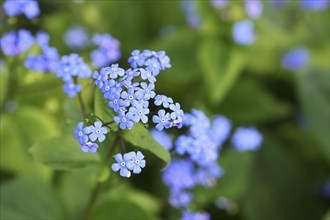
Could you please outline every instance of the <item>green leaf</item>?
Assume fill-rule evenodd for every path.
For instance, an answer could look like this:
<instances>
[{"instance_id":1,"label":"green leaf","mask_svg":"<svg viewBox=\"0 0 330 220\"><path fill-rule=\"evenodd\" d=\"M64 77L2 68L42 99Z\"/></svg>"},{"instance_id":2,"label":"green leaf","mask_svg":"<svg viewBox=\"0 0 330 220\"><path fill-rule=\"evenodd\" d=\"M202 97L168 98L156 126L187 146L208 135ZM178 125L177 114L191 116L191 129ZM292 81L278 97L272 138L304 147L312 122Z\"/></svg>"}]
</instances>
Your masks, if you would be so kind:
<instances>
[{"instance_id":1,"label":"green leaf","mask_svg":"<svg viewBox=\"0 0 330 220\"><path fill-rule=\"evenodd\" d=\"M64 211L62 206L57 195L54 190L44 183L35 178L31 179L25 178L22 178L7 182L1 186L0 191L1 191L0 195L1 200L0 207L0 219L12 220L33 219L37 220L46 219L64 219Z\"/></svg>"},{"instance_id":2,"label":"green leaf","mask_svg":"<svg viewBox=\"0 0 330 220\"><path fill-rule=\"evenodd\" d=\"M113 121L116 114L113 110L109 107L108 102L103 96L102 92L97 88L95 92L94 100L94 111L96 116L99 117L105 122ZM120 128L119 127L117 123L113 123L109 125L112 131L116 131Z\"/></svg>"},{"instance_id":3,"label":"green leaf","mask_svg":"<svg viewBox=\"0 0 330 220\"><path fill-rule=\"evenodd\" d=\"M64 137L59 137L47 140L37 143L30 148L30 151L35 158L35 159L43 164L55 169L59 169L64 170L83 167L90 164L94 164L100 161L98 154L87 153L81 152L81 147L76 139L72 136L62 136Z\"/></svg>"},{"instance_id":4,"label":"green leaf","mask_svg":"<svg viewBox=\"0 0 330 220\"><path fill-rule=\"evenodd\" d=\"M95 207L92 211L92 214L89 219L150 219L154 220L159 213L161 207L160 204L160 200L156 197L146 192L139 190L133 188L123 182L121 184L114 186L113 190L110 190L101 195ZM127 206L123 205L127 203Z\"/></svg>"},{"instance_id":5,"label":"green leaf","mask_svg":"<svg viewBox=\"0 0 330 220\"><path fill-rule=\"evenodd\" d=\"M153 154L164 162L165 162L166 166L168 165L171 159L169 152L153 138L145 127L141 124L135 124L132 129L123 131L122 136L125 140L133 145L142 149L147 150Z\"/></svg>"},{"instance_id":6,"label":"green leaf","mask_svg":"<svg viewBox=\"0 0 330 220\"><path fill-rule=\"evenodd\" d=\"M270 120L273 120L289 116L292 112L291 106L287 103L281 102L274 97L266 90L262 87L258 81L245 79L237 82L228 95L221 104L217 106L217 109L221 109L221 113L229 117L233 121L238 124L245 125L255 124L263 122Z\"/></svg>"},{"instance_id":7,"label":"green leaf","mask_svg":"<svg viewBox=\"0 0 330 220\"><path fill-rule=\"evenodd\" d=\"M280 219L299 219L303 220L316 219L321 219L326 208L325 201L323 205L319 197L312 188L315 183L315 174L319 170L310 167L318 161L307 161L301 158L301 152L300 138L305 140L303 136L299 136L298 142L293 143L294 137L287 137L290 142L282 140L278 134L272 129L267 132L263 131L264 137L264 141L263 146L258 153L251 178L251 180L247 186L242 205L242 219L252 220L265 219Z\"/></svg>"},{"instance_id":8,"label":"green leaf","mask_svg":"<svg viewBox=\"0 0 330 220\"><path fill-rule=\"evenodd\" d=\"M227 93L232 87L239 76L244 65L245 61L245 53L235 48L230 49L223 43L217 39L209 39L203 40L200 46L198 56L200 65L203 71L203 74L205 77L207 89L209 89L211 102L215 104L220 103Z\"/></svg>"},{"instance_id":9,"label":"green leaf","mask_svg":"<svg viewBox=\"0 0 330 220\"><path fill-rule=\"evenodd\" d=\"M330 111L329 113L330 105L330 83L329 85L330 78L330 74L328 70L309 69L305 72L299 73L298 76L298 89L300 101L302 105L304 113L309 121L307 122L311 132L321 145L324 150L324 152L330 162L329 154L330 144L329 140L330 126L329 122L330 120Z\"/></svg>"},{"instance_id":10,"label":"green leaf","mask_svg":"<svg viewBox=\"0 0 330 220\"><path fill-rule=\"evenodd\" d=\"M2 169L10 172L23 174L32 176L39 175L39 174L46 178L50 177L50 169L47 168L36 162L28 151L28 148L34 143L57 136L59 133L58 125L53 116L44 111L34 107L18 106L17 112L5 114L1 116L0 130L1 144L0 164Z\"/></svg>"},{"instance_id":11,"label":"green leaf","mask_svg":"<svg viewBox=\"0 0 330 220\"><path fill-rule=\"evenodd\" d=\"M139 219L152 220L148 216L146 212L137 205L122 198L122 199L118 200L114 200L106 201L96 206L95 208L88 219L93 220L108 220L115 219L113 220L124 219L126 220L131 219Z\"/></svg>"}]
</instances>

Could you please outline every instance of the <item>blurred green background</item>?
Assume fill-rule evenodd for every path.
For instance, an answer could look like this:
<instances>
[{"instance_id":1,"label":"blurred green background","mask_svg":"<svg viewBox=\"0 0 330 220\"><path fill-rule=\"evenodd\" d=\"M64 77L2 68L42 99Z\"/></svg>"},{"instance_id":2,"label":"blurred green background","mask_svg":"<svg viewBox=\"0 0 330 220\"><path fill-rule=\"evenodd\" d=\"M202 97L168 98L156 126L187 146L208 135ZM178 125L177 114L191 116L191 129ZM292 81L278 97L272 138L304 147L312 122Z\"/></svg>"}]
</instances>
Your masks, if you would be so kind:
<instances>
[{"instance_id":1,"label":"blurred green background","mask_svg":"<svg viewBox=\"0 0 330 220\"><path fill-rule=\"evenodd\" d=\"M119 64L125 69L129 68L127 59L133 49L165 50L171 60L172 68L161 73L157 80L156 90L171 97L182 105L183 110L188 111L193 108L202 110L208 115L222 114L232 120L234 126L256 126L264 136L264 142L258 152L238 153L228 147L222 151L219 161L225 172L213 189L195 189L196 198L192 206L210 212L213 219L239 219L258 220L271 219L276 220L325 219L330 200L325 191L325 185L330 176L329 170L330 152L329 135L330 131L329 20L329 9L322 11L302 11L295 0L280 10L264 0L264 11L261 18L254 20L256 40L251 46L240 46L233 42L231 28L235 22L247 18L241 1L232 1L231 6L225 9L214 9L208 1L195 1L202 25L194 28L187 24L185 14L180 1L45 1L40 1L41 15L31 22L23 17L11 18L2 16L1 35L12 29L25 28L35 32L41 28L51 35L50 45L56 47L61 55L77 52L90 64L89 54L93 48L77 51L67 48L63 41L63 35L70 27L78 25L85 27L90 35L94 33L109 33L120 41L122 54ZM48 138L71 134L78 121L82 120L77 99L68 99L61 89L62 82L52 75L28 71L23 64L27 54L23 54L16 59L2 56L4 63L1 69L1 219L79 219L86 205L96 177L101 171L93 162L95 158L89 158L84 168L65 171L59 171L43 165L34 159L29 150L32 145ZM141 174L130 179L124 179L112 174L91 214L91 219L107 219L110 215L116 219L138 218L143 219L177 219L181 213L167 205L168 192L161 182L160 165L151 159L150 165ZM310 60L304 69L297 71L285 71L281 65L281 58L285 52L302 44L310 51ZM91 83L86 81L83 94L91 111L93 95ZM222 209L217 208L215 201L221 197L229 198L230 205ZM9 74L17 74L18 81L13 87ZM231 14L229 20L220 19L223 13Z\"/></svg>"}]
</instances>

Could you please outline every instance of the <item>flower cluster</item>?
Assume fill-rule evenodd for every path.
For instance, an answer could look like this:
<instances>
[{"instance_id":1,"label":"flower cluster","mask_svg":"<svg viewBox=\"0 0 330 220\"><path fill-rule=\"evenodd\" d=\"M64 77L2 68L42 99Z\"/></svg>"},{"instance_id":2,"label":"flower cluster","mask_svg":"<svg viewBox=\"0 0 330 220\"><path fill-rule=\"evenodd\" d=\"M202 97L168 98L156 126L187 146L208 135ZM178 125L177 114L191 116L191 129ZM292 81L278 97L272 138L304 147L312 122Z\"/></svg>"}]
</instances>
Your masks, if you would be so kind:
<instances>
[{"instance_id":1,"label":"flower cluster","mask_svg":"<svg viewBox=\"0 0 330 220\"><path fill-rule=\"evenodd\" d=\"M63 87L63 91L67 93L69 97L73 97L81 90L81 86L79 84L75 84L74 79L77 78L87 78L91 77L92 73L89 66L85 63L84 63L83 59L76 54L73 53L73 54L62 56L61 60L56 71L56 75L58 78L62 78L65 83Z\"/></svg>"},{"instance_id":2,"label":"flower cluster","mask_svg":"<svg viewBox=\"0 0 330 220\"><path fill-rule=\"evenodd\" d=\"M8 16L15 16L20 14L24 14L28 19L31 19L39 15L40 12L38 2L35 0L22 0L18 1L10 0L6 0L3 5L5 11Z\"/></svg>"},{"instance_id":3,"label":"flower cluster","mask_svg":"<svg viewBox=\"0 0 330 220\"><path fill-rule=\"evenodd\" d=\"M195 212L194 212L187 211L183 212L183 215L180 220L207 220L211 219L211 217L209 213L205 213Z\"/></svg>"},{"instance_id":4,"label":"flower cluster","mask_svg":"<svg viewBox=\"0 0 330 220\"><path fill-rule=\"evenodd\" d=\"M297 70L301 69L305 67L309 59L309 53L307 49L302 47L298 47L298 48L293 49L282 56L282 67L288 70Z\"/></svg>"},{"instance_id":5,"label":"flower cluster","mask_svg":"<svg viewBox=\"0 0 330 220\"><path fill-rule=\"evenodd\" d=\"M31 47L34 42L34 38L31 33L27 30L23 29L17 30L17 34L15 31L11 31L8 33L3 35L0 41L2 50L5 55L10 56L15 56L20 54L26 51Z\"/></svg>"},{"instance_id":6,"label":"flower cluster","mask_svg":"<svg viewBox=\"0 0 330 220\"><path fill-rule=\"evenodd\" d=\"M98 121L97 120L94 124L86 127L83 127L83 122L79 122L75 130L74 131L74 135L78 140L79 144L81 145L83 153L84 152L90 152L94 153L96 152L98 148L98 144L94 143L97 139L99 143L104 141L106 137L104 136L109 132L106 128L102 126L102 122Z\"/></svg>"},{"instance_id":7,"label":"flower cluster","mask_svg":"<svg viewBox=\"0 0 330 220\"><path fill-rule=\"evenodd\" d=\"M114 172L116 172L120 170L120 175L123 177L127 177L128 179L131 175L131 171L135 174L139 174L145 166L146 165L146 161L144 160L144 156L140 151L136 152L133 151L126 153L123 155L119 153L115 155L115 159L117 163L113 163L111 167Z\"/></svg>"},{"instance_id":8,"label":"flower cluster","mask_svg":"<svg viewBox=\"0 0 330 220\"><path fill-rule=\"evenodd\" d=\"M259 149L263 139L262 135L260 134L256 128L252 127L248 127L244 128L245 127L240 127L236 129L231 139L231 141L235 148L239 151L255 150Z\"/></svg>"},{"instance_id":9,"label":"flower cluster","mask_svg":"<svg viewBox=\"0 0 330 220\"><path fill-rule=\"evenodd\" d=\"M38 55L29 55L25 62L25 66L29 69L34 70L38 72L44 73L45 72L55 72L57 69L59 62L59 57L57 49L54 47L47 46L43 46L42 49L42 55L36 56Z\"/></svg>"},{"instance_id":10,"label":"flower cluster","mask_svg":"<svg viewBox=\"0 0 330 220\"><path fill-rule=\"evenodd\" d=\"M99 48L93 51L90 55L90 57L94 65L94 66L98 68L103 67L118 60L119 60L120 56L121 56L120 45L119 41L108 34L95 34L92 39L92 43L93 43L99 47Z\"/></svg>"},{"instance_id":11,"label":"flower cluster","mask_svg":"<svg viewBox=\"0 0 330 220\"><path fill-rule=\"evenodd\" d=\"M109 67L105 67L100 70L100 72L95 71L93 74L94 84L99 87L104 96L109 102L109 107L113 109L118 115L114 117L114 121L119 124L121 129L129 129L133 127L134 123L138 123L140 121L144 123L148 122L148 116L150 112L149 107L149 103L150 99L154 99L154 104L157 106L172 110L171 114L163 109L159 109L158 114L152 117L152 121L156 124L156 128L159 130L172 127L181 127L184 113L182 111L179 103L173 103L172 99L164 95L157 95L154 90L155 88L156 77L161 70L171 67L169 58L164 51L157 52L146 50L141 53L137 50L134 50L131 57L128 60L133 69L124 70L117 65L119 64L114 64Z\"/></svg>"},{"instance_id":12,"label":"flower cluster","mask_svg":"<svg viewBox=\"0 0 330 220\"><path fill-rule=\"evenodd\" d=\"M207 213L203 214L204 218L198 215L202 213L192 213L187 208L193 199L193 195L189 190L199 185L206 187L211 187L215 185L217 179L223 175L223 170L217 163L220 151L222 146L229 137L232 126L231 120L223 116L218 115L213 118L212 123L205 114L201 111L193 109L190 113L185 113L183 120L183 126L187 127L187 133L179 135L172 145L172 135L167 134L156 130L150 132L155 139L157 141L167 149L174 147L173 151L182 158L172 159L171 163L163 173L162 177L164 184L170 188L169 202L172 207L181 208L184 212L182 219L190 218L191 219L199 218L204 219L210 219ZM240 147L236 147L239 151L248 150L254 150L261 146L262 138L261 134L254 128L248 128L248 132L241 133L242 128L238 128L234 134L232 140L240 139L241 143ZM246 142L245 149L241 146Z\"/></svg>"}]
</instances>

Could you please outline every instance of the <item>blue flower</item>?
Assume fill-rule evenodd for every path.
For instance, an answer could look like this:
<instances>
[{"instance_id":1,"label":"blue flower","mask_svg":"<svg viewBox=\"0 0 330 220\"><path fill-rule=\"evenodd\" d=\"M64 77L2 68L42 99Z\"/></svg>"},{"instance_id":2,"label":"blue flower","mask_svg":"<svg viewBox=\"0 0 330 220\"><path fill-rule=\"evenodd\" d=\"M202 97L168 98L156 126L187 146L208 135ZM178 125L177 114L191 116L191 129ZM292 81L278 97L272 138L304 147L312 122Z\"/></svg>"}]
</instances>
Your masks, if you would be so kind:
<instances>
[{"instance_id":1,"label":"blue flower","mask_svg":"<svg viewBox=\"0 0 330 220\"><path fill-rule=\"evenodd\" d=\"M308 11L306 10L317 11L321 11L327 9L328 5L329 7L329 0L301 0L300 3L302 9Z\"/></svg>"},{"instance_id":2,"label":"blue flower","mask_svg":"<svg viewBox=\"0 0 330 220\"><path fill-rule=\"evenodd\" d=\"M198 28L201 24L201 18L199 14L196 6L196 2L194 1L181 1L181 5L184 11L186 16L186 20L189 26L193 27L194 28Z\"/></svg>"},{"instance_id":3,"label":"blue flower","mask_svg":"<svg viewBox=\"0 0 330 220\"><path fill-rule=\"evenodd\" d=\"M101 89L103 86L105 81L107 81L108 77L108 71L107 73L106 68L102 68L99 74L97 71L94 71L93 75L91 76L93 77L95 81L94 80L94 85L98 86Z\"/></svg>"},{"instance_id":4,"label":"blue flower","mask_svg":"<svg viewBox=\"0 0 330 220\"><path fill-rule=\"evenodd\" d=\"M155 97L156 93L153 91L155 87L154 83L150 83L148 84L144 82L143 82L140 84L141 88L139 91L140 91L140 95L136 97L139 99L143 99L147 101L148 100Z\"/></svg>"},{"instance_id":5,"label":"blue flower","mask_svg":"<svg viewBox=\"0 0 330 220\"><path fill-rule=\"evenodd\" d=\"M137 123L141 120L143 123L147 123L148 121L148 117L145 115L148 115L150 111L148 108L144 108L141 104L139 104L132 107L130 107L129 111L132 115L132 118L135 123Z\"/></svg>"},{"instance_id":6,"label":"blue flower","mask_svg":"<svg viewBox=\"0 0 330 220\"><path fill-rule=\"evenodd\" d=\"M134 89L130 89L126 92L127 91L123 91L121 94L122 101L121 105L127 107L131 105L132 103L133 105L133 101L136 100L136 96L137 96L135 93Z\"/></svg>"},{"instance_id":7,"label":"blue flower","mask_svg":"<svg viewBox=\"0 0 330 220\"><path fill-rule=\"evenodd\" d=\"M21 1L6 0L3 6L8 16L14 16L18 15L22 13L29 19L31 19L39 15L40 12L38 2L35 0L19 0Z\"/></svg>"},{"instance_id":8,"label":"blue flower","mask_svg":"<svg viewBox=\"0 0 330 220\"><path fill-rule=\"evenodd\" d=\"M162 145L165 149L170 150L172 147L172 135L168 134L163 131L158 131L157 129L153 129L149 131L151 132L150 133L157 142Z\"/></svg>"},{"instance_id":9,"label":"blue flower","mask_svg":"<svg viewBox=\"0 0 330 220\"><path fill-rule=\"evenodd\" d=\"M98 148L98 144L90 142L89 142L82 144L82 151L85 152L89 152L94 153L96 152Z\"/></svg>"},{"instance_id":10,"label":"blue flower","mask_svg":"<svg viewBox=\"0 0 330 220\"><path fill-rule=\"evenodd\" d=\"M197 137L199 137L201 133L206 133L210 127L210 122L207 116L201 111L194 109L193 108L190 114L184 114L184 117L183 122L185 126L190 126L189 130L192 136Z\"/></svg>"},{"instance_id":11,"label":"blue flower","mask_svg":"<svg viewBox=\"0 0 330 220\"><path fill-rule=\"evenodd\" d=\"M248 127L244 128L245 127L240 127L236 129L231 139L232 143L236 149L240 151L255 150L259 149L261 144L262 144L263 138L256 128L252 127Z\"/></svg>"},{"instance_id":12,"label":"blue flower","mask_svg":"<svg viewBox=\"0 0 330 220\"><path fill-rule=\"evenodd\" d=\"M183 207L187 207L191 202L193 198L193 194L192 193L181 190L172 190L170 193L169 202L172 207L178 208Z\"/></svg>"},{"instance_id":13,"label":"blue flower","mask_svg":"<svg viewBox=\"0 0 330 220\"><path fill-rule=\"evenodd\" d=\"M139 151L136 153L132 151L132 152L127 153L129 154L130 160L127 160L126 165L126 166L128 169L133 171L133 173L138 174L143 170L140 168L144 168L146 164L146 161L144 159L144 155Z\"/></svg>"},{"instance_id":14,"label":"blue flower","mask_svg":"<svg viewBox=\"0 0 330 220\"><path fill-rule=\"evenodd\" d=\"M212 0L211 3L214 8L221 8L226 7L229 3L229 1L227 0Z\"/></svg>"},{"instance_id":15,"label":"blue flower","mask_svg":"<svg viewBox=\"0 0 330 220\"><path fill-rule=\"evenodd\" d=\"M76 54L72 54L63 56L60 63L59 67L56 72L57 77L61 78L65 81L67 81L72 79L72 77L76 76L79 78L87 78L91 77L92 74L89 66L85 63L84 62L82 58Z\"/></svg>"},{"instance_id":16,"label":"blue flower","mask_svg":"<svg viewBox=\"0 0 330 220\"><path fill-rule=\"evenodd\" d=\"M36 40L37 44L41 47L47 46L49 42L50 37L49 36L46 32L42 31L38 31L36 35Z\"/></svg>"},{"instance_id":17,"label":"blue flower","mask_svg":"<svg viewBox=\"0 0 330 220\"><path fill-rule=\"evenodd\" d=\"M282 64L283 68L290 70L298 70L303 68L307 65L309 58L309 53L307 49L302 47L298 47L286 53L282 58Z\"/></svg>"},{"instance_id":18,"label":"blue flower","mask_svg":"<svg viewBox=\"0 0 330 220\"><path fill-rule=\"evenodd\" d=\"M115 112L119 112L121 105L119 104L123 101L120 98L120 94L118 93L113 93L107 98L110 100L108 104L109 104L109 107L113 109Z\"/></svg>"},{"instance_id":19,"label":"blue flower","mask_svg":"<svg viewBox=\"0 0 330 220\"><path fill-rule=\"evenodd\" d=\"M194 170L193 163L189 160L181 160L173 159L170 163L169 165L163 173L162 178L164 183L168 186L173 190L179 190L191 188L195 186L196 185L196 181L194 175Z\"/></svg>"},{"instance_id":20,"label":"blue flower","mask_svg":"<svg viewBox=\"0 0 330 220\"><path fill-rule=\"evenodd\" d=\"M160 67L160 70L165 70L167 68L171 68L170 59L166 54L166 52L164 51L158 51L155 56L156 57L158 58Z\"/></svg>"},{"instance_id":21,"label":"blue flower","mask_svg":"<svg viewBox=\"0 0 330 220\"><path fill-rule=\"evenodd\" d=\"M76 129L74 131L74 138L75 136L78 140L79 144L83 145L84 144L88 142L88 138L87 134L91 133L90 132L90 128L88 127L83 128L83 122L79 122Z\"/></svg>"},{"instance_id":22,"label":"blue flower","mask_svg":"<svg viewBox=\"0 0 330 220\"><path fill-rule=\"evenodd\" d=\"M260 0L245 0L245 10L249 17L250 16L252 18L259 18L261 15L263 11L263 6Z\"/></svg>"},{"instance_id":23,"label":"blue flower","mask_svg":"<svg viewBox=\"0 0 330 220\"><path fill-rule=\"evenodd\" d=\"M182 216L180 220L210 220L211 218L209 213L203 212L205 213L196 212L184 211Z\"/></svg>"},{"instance_id":24,"label":"blue flower","mask_svg":"<svg viewBox=\"0 0 330 220\"><path fill-rule=\"evenodd\" d=\"M132 68L135 68L143 66L145 62L145 57L141 54L139 50L133 50L131 54L131 57L128 58L128 62L129 62Z\"/></svg>"},{"instance_id":25,"label":"blue flower","mask_svg":"<svg viewBox=\"0 0 330 220\"><path fill-rule=\"evenodd\" d=\"M121 55L120 48L119 50L120 45L119 41L108 34L102 34L104 35L99 34L95 34L92 39L93 43L99 46L99 48L93 51L90 55L94 65L99 68L108 65L109 63L117 61L120 57Z\"/></svg>"},{"instance_id":26,"label":"blue flower","mask_svg":"<svg viewBox=\"0 0 330 220\"><path fill-rule=\"evenodd\" d=\"M183 119L184 114L179 103L174 103L176 104L170 104L169 108L173 111L170 115L173 120L176 119L180 121L184 120Z\"/></svg>"},{"instance_id":27,"label":"blue flower","mask_svg":"<svg viewBox=\"0 0 330 220\"><path fill-rule=\"evenodd\" d=\"M26 60L25 62L25 66L29 69L35 70L42 73L47 72L54 72L56 71L60 61L59 61L57 49L46 45L42 47L43 54L41 56L29 55Z\"/></svg>"},{"instance_id":28,"label":"blue flower","mask_svg":"<svg viewBox=\"0 0 330 220\"><path fill-rule=\"evenodd\" d=\"M133 118L132 114L129 111L126 115L125 112L121 111L119 111L119 115L114 117L114 121L120 125L120 127L122 130L127 129L131 129L133 127L134 123L132 122Z\"/></svg>"},{"instance_id":29,"label":"blue flower","mask_svg":"<svg viewBox=\"0 0 330 220\"><path fill-rule=\"evenodd\" d=\"M64 86L62 87L64 92L68 94L67 95L71 98L73 98L76 94L76 93L80 92L81 88L82 87L78 84L79 85L73 84L75 83L71 80L67 80L69 81L66 81Z\"/></svg>"},{"instance_id":30,"label":"blue flower","mask_svg":"<svg viewBox=\"0 0 330 220\"><path fill-rule=\"evenodd\" d=\"M118 172L116 171L120 170L120 175L123 177L127 177L128 179L131 175L131 173L128 169L127 166L127 162L131 160L132 159L130 154L124 154L124 157L119 153L115 155L115 159L117 162L118 163L113 163L111 167L114 172Z\"/></svg>"},{"instance_id":31,"label":"blue flower","mask_svg":"<svg viewBox=\"0 0 330 220\"><path fill-rule=\"evenodd\" d=\"M207 166L201 167L197 170L196 171L196 182L201 185L208 187L213 187L216 183L216 179L222 176L223 175L223 171L222 169L216 162L212 162L212 163L207 164Z\"/></svg>"},{"instance_id":32,"label":"blue flower","mask_svg":"<svg viewBox=\"0 0 330 220\"><path fill-rule=\"evenodd\" d=\"M65 32L64 37L64 42L69 48L76 49L83 49L87 47L89 43L89 37L87 32L85 28L80 26L73 26L75 27L71 27Z\"/></svg>"},{"instance_id":33,"label":"blue flower","mask_svg":"<svg viewBox=\"0 0 330 220\"><path fill-rule=\"evenodd\" d=\"M120 66L117 64L112 64L111 67L105 67L105 71L107 71L110 77L110 78L115 79L119 76L122 76L120 77L124 76L125 72L125 70L117 66Z\"/></svg>"},{"instance_id":34,"label":"blue flower","mask_svg":"<svg viewBox=\"0 0 330 220\"><path fill-rule=\"evenodd\" d=\"M190 152L192 147L194 147L194 139L192 137L185 135L180 135L175 142L175 149L178 155L184 155L186 152Z\"/></svg>"},{"instance_id":35,"label":"blue flower","mask_svg":"<svg viewBox=\"0 0 330 220\"><path fill-rule=\"evenodd\" d=\"M3 35L0 41L2 50L5 55L10 56L15 56L20 54L24 52L30 48L34 41L34 39L30 32L24 29L20 29L16 34L15 30Z\"/></svg>"},{"instance_id":36,"label":"blue flower","mask_svg":"<svg viewBox=\"0 0 330 220\"><path fill-rule=\"evenodd\" d=\"M170 104L174 103L173 102L172 98L168 97L164 95L156 95L155 97L154 104L157 106L163 105L166 108L168 108Z\"/></svg>"},{"instance_id":37,"label":"blue flower","mask_svg":"<svg viewBox=\"0 0 330 220\"><path fill-rule=\"evenodd\" d=\"M254 26L252 22L248 20L244 20L234 24L233 29L233 37L235 42L242 45L249 45L253 43L255 41Z\"/></svg>"},{"instance_id":38,"label":"blue flower","mask_svg":"<svg viewBox=\"0 0 330 220\"><path fill-rule=\"evenodd\" d=\"M170 124L169 122L170 118L170 117L169 113L166 113L165 110L162 109L158 111L158 115L154 115L152 118L152 121L156 124L156 129L158 129L160 131L164 129L165 128L169 128Z\"/></svg>"},{"instance_id":39,"label":"blue flower","mask_svg":"<svg viewBox=\"0 0 330 220\"><path fill-rule=\"evenodd\" d=\"M102 83L104 84L102 88L101 87L101 92L103 93L105 98L109 98L113 93L115 93L114 89L115 90L113 87L117 84L116 83L114 80L106 80Z\"/></svg>"},{"instance_id":40,"label":"blue flower","mask_svg":"<svg viewBox=\"0 0 330 220\"><path fill-rule=\"evenodd\" d=\"M98 121L97 120L94 124L94 126L89 126L90 131L91 135L90 133L89 137L91 141L95 141L97 138L99 142L103 142L105 139L105 134L107 134L108 130L104 127L102 127L102 122Z\"/></svg>"},{"instance_id":41,"label":"blue flower","mask_svg":"<svg viewBox=\"0 0 330 220\"><path fill-rule=\"evenodd\" d=\"M208 133L210 138L212 139L212 140L217 146L222 145L222 144L228 137L229 136L232 125L230 120L228 118L219 115L214 118L212 126Z\"/></svg>"},{"instance_id":42,"label":"blue flower","mask_svg":"<svg viewBox=\"0 0 330 220\"><path fill-rule=\"evenodd\" d=\"M155 76L153 75L151 71L140 68L139 71L140 69L141 78L144 80L148 79L149 82L154 83L156 80Z\"/></svg>"}]
</instances>

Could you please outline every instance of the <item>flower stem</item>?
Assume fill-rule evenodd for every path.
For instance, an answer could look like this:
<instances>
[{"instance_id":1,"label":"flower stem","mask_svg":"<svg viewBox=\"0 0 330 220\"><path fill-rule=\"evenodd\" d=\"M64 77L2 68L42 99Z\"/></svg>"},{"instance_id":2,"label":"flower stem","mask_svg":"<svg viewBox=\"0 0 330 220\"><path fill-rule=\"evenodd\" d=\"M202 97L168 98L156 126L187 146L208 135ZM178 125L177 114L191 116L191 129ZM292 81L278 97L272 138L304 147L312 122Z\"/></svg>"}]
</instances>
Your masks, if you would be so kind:
<instances>
[{"instance_id":1,"label":"flower stem","mask_svg":"<svg viewBox=\"0 0 330 220\"><path fill-rule=\"evenodd\" d=\"M87 220L90 215L92 210L99 195L102 190L102 183L98 181L97 181L93 190L92 191L87 204L83 212L82 220ZM108 154L104 161L104 164L101 170L102 172L103 168L107 167L110 162L112 158L113 153L115 149L115 147L119 139L119 135L117 134L116 133L115 139L112 145L111 146Z\"/></svg>"}]
</instances>

